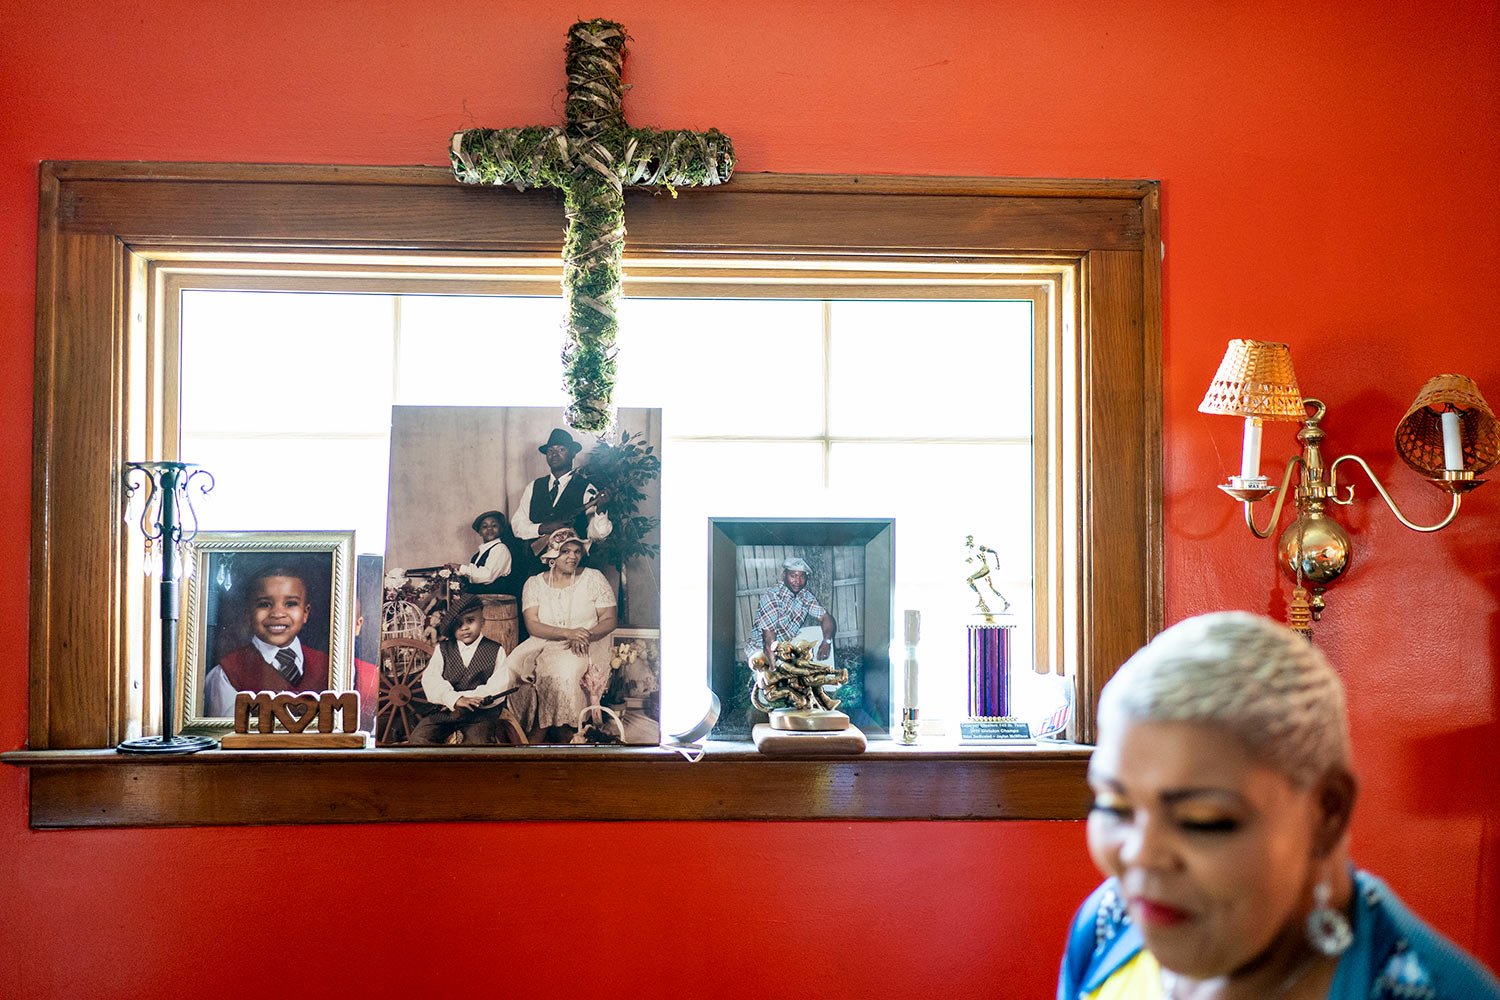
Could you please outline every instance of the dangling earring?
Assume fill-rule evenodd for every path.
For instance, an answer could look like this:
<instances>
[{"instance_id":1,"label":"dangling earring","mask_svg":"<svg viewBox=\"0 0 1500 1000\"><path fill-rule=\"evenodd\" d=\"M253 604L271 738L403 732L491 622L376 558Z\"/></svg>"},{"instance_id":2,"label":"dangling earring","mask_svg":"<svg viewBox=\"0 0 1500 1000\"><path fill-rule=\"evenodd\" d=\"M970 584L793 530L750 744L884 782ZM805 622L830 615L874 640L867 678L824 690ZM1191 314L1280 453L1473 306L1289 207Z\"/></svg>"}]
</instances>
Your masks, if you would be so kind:
<instances>
[{"instance_id":1,"label":"dangling earring","mask_svg":"<svg viewBox=\"0 0 1500 1000\"><path fill-rule=\"evenodd\" d=\"M1352 944L1353 936L1349 922L1343 913L1329 906L1331 887L1328 880L1324 879L1317 884L1314 891L1315 904L1306 921L1306 935L1313 948L1324 956L1333 957L1342 954Z\"/></svg>"}]
</instances>

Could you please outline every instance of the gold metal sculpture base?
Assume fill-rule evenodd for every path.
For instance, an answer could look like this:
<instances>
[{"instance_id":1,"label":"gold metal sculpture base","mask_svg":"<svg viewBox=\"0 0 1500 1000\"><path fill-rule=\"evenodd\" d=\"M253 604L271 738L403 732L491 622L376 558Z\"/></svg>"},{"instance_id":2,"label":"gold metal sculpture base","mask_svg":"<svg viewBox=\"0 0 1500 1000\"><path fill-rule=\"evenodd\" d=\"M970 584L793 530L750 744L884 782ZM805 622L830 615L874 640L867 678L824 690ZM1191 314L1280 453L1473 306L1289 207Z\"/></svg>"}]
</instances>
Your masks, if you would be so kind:
<instances>
[{"instance_id":1,"label":"gold metal sculpture base","mask_svg":"<svg viewBox=\"0 0 1500 1000\"><path fill-rule=\"evenodd\" d=\"M752 732L752 738L758 751L767 755L826 756L861 754L866 749L866 738L859 728L851 725L840 731L807 731L797 732L777 730L765 723L754 725Z\"/></svg>"},{"instance_id":2,"label":"gold metal sculpture base","mask_svg":"<svg viewBox=\"0 0 1500 1000\"><path fill-rule=\"evenodd\" d=\"M776 709L769 713L769 725L773 730L796 732L823 732L840 731L850 727L850 720L848 714L835 710Z\"/></svg>"}]
</instances>

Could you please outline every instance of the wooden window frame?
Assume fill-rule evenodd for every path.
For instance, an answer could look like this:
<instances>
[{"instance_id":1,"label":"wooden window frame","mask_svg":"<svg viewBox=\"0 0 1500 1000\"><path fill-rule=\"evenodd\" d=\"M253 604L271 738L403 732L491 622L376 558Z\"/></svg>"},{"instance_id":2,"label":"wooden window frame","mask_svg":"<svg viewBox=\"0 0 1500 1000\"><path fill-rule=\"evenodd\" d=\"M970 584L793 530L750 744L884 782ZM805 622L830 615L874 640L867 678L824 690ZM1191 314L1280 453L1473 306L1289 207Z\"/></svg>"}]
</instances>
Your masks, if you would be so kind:
<instances>
[{"instance_id":1,"label":"wooden window frame","mask_svg":"<svg viewBox=\"0 0 1500 1000\"><path fill-rule=\"evenodd\" d=\"M742 175L722 189L627 196L631 252L658 259L1028 260L1067 267L1077 297L1076 353L1058 359L1074 380L1072 435L1052 476L1051 501L1077 529L1056 543L1066 599L1057 611L1078 698L1075 744L1001 751L878 745L856 759L769 760L740 745L717 745L696 765L654 747L604 751L575 748L345 751L277 754L213 751L188 757L142 759L109 749L137 726L141 703L128 662L144 638L127 623L142 616L136 543L122 517L122 462L161 452L160 359L149 350L149 268L161 253L552 256L560 252L561 205L552 192L495 192L456 184L442 168L82 163L43 163L40 182L32 538L29 750L3 754L5 762L29 767L33 827L494 819L1078 818L1090 801L1083 779L1099 689L1120 662L1161 627L1161 355L1159 194L1156 182Z\"/></svg>"}]
</instances>

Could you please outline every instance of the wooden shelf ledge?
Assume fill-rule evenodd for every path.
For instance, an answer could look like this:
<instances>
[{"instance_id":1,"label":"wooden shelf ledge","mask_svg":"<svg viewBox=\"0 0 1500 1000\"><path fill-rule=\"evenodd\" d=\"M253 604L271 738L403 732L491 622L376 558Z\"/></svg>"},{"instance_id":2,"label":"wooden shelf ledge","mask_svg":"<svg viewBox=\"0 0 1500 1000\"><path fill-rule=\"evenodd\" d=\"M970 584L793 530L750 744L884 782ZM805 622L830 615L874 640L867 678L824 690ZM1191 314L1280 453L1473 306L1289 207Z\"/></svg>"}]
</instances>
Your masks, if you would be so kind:
<instances>
[{"instance_id":1,"label":"wooden shelf ledge","mask_svg":"<svg viewBox=\"0 0 1500 1000\"><path fill-rule=\"evenodd\" d=\"M120 827L444 821L909 820L1079 819L1091 802L1085 779L1090 747L1066 744L1007 747L907 747L881 741L860 756L829 758L764 757L746 743L710 743L703 759L693 764L672 751L656 748L455 748L310 751L209 751L180 757L144 757L103 750L16 751L0 754L0 761L29 770L32 828Z\"/></svg>"}]
</instances>

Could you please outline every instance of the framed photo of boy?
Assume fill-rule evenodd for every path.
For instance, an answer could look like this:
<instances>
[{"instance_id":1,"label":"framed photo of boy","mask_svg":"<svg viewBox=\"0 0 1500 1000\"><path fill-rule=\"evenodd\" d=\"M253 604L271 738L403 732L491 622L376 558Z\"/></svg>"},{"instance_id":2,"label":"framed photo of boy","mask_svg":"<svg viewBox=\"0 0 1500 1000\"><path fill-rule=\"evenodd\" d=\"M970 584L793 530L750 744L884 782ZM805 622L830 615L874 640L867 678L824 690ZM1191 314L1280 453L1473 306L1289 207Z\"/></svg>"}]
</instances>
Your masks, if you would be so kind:
<instances>
[{"instance_id":1,"label":"framed photo of boy","mask_svg":"<svg viewBox=\"0 0 1500 1000\"><path fill-rule=\"evenodd\" d=\"M713 739L748 740L753 726L767 717L750 703L750 657L763 654L768 644L801 639L810 642L814 660L849 670L849 681L833 692L850 721L870 737L890 735L892 606L894 519L848 518L835 520L710 518L709 680L723 707Z\"/></svg>"},{"instance_id":2,"label":"framed photo of boy","mask_svg":"<svg viewBox=\"0 0 1500 1000\"><path fill-rule=\"evenodd\" d=\"M234 696L240 691L313 691L354 689L353 665L355 560L353 531L256 531L204 532L187 544L185 560L192 572L187 580L179 662L177 728L184 733L223 734L232 726Z\"/></svg>"}]
</instances>

